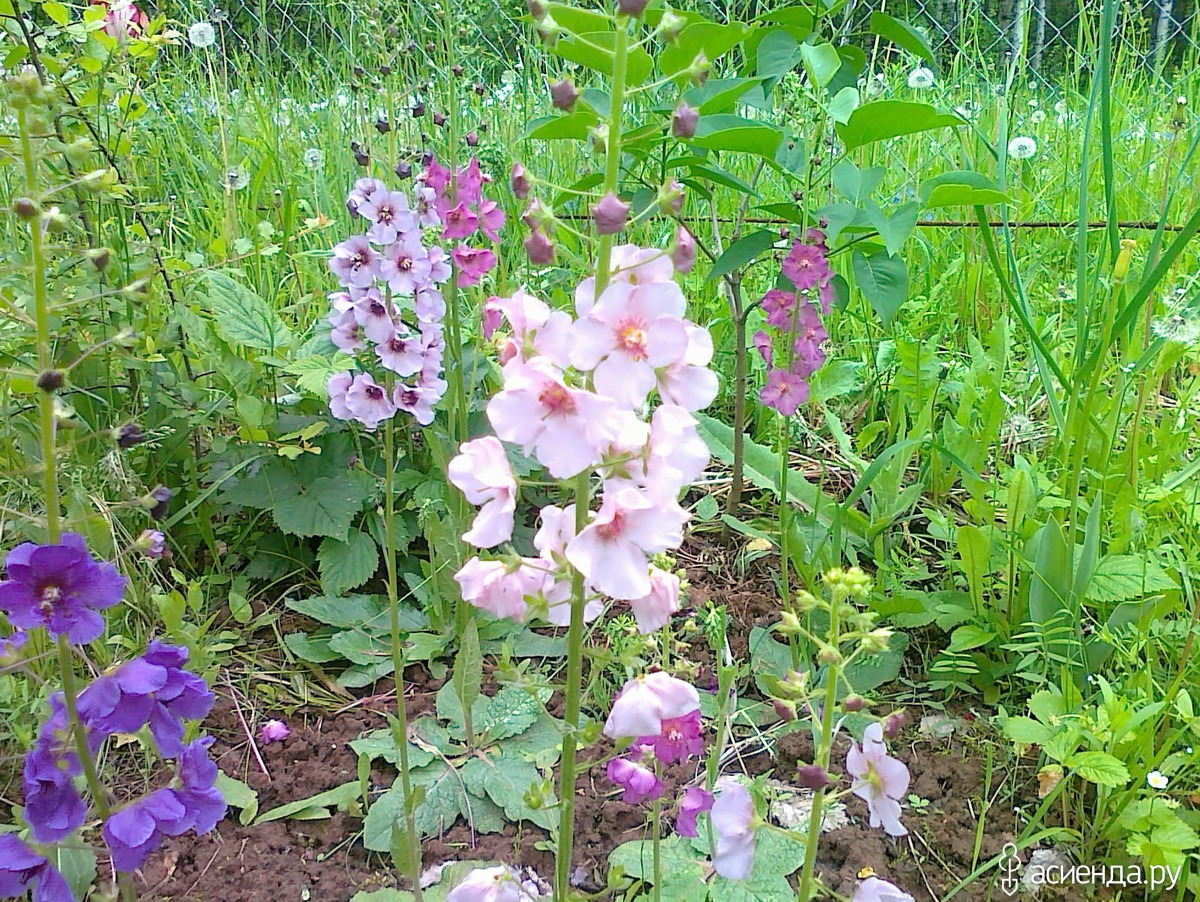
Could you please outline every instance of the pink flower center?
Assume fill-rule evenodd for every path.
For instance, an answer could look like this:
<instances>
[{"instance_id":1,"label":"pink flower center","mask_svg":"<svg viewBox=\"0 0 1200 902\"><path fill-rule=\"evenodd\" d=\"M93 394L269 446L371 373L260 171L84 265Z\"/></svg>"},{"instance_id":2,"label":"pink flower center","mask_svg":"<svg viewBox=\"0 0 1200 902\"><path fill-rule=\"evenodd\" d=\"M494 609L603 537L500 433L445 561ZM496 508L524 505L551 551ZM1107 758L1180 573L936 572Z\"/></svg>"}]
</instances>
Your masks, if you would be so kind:
<instances>
[{"instance_id":1,"label":"pink flower center","mask_svg":"<svg viewBox=\"0 0 1200 902\"><path fill-rule=\"evenodd\" d=\"M550 415L563 414L572 414L576 412L576 405L568 389L556 382L549 382L540 392L538 398L539 402Z\"/></svg>"},{"instance_id":2,"label":"pink flower center","mask_svg":"<svg viewBox=\"0 0 1200 902\"><path fill-rule=\"evenodd\" d=\"M370 316L377 317L382 317L386 315L386 309L381 302L376 301L372 301L369 308Z\"/></svg>"},{"instance_id":3,"label":"pink flower center","mask_svg":"<svg viewBox=\"0 0 1200 902\"><path fill-rule=\"evenodd\" d=\"M622 322L617 331L617 341L619 346L636 361L644 360L648 355L648 335L646 325L641 319L630 319Z\"/></svg>"},{"instance_id":4,"label":"pink flower center","mask_svg":"<svg viewBox=\"0 0 1200 902\"><path fill-rule=\"evenodd\" d=\"M612 516L611 521L597 526L597 533L604 541L612 541L618 538L621 534L623 530L623 525L624 515L621 511L617 511Z\"/></svg>"},{"instance_id":5,"label":"pink flower center","mask_svg":"<svg viewBox=\"0 0 1200 902\"><path fill-rule=\"evenodd\" d=\"M384 393L382 389L376 386L369 386L365 389L365 393L368 399L373 402L378 402L384 397Z\"/></svg>"}]
</instances>

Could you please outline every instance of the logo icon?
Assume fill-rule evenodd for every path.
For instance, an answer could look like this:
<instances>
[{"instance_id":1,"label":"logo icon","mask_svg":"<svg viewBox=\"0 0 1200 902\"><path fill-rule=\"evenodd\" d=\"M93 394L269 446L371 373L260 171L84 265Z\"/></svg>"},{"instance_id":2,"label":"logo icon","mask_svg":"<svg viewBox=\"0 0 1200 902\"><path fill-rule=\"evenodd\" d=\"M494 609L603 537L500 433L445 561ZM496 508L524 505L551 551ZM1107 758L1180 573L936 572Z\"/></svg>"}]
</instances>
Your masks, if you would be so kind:
<instances>
[{"instance_id":1,"label":"logo icon","mask_svg":"<svg viewBox=\"0 0 1200 902\"><path fill-rule=\"evenodd\" d=\"M1010 842L1005 844L1001 852L997 865L1000 875L998 882L999 887L1006 895L1011 897L1017 893L1020 885L1020 876L1023 866L1019 857L1016 845Z\"/></svg>"}]
</instances>

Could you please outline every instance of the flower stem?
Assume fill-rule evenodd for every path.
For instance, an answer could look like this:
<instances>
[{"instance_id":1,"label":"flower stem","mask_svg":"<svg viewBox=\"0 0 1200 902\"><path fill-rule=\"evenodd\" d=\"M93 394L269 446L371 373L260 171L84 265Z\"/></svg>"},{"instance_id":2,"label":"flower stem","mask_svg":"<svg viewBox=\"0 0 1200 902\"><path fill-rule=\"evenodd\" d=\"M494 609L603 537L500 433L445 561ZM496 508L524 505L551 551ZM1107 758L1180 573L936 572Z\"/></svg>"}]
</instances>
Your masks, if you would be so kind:
<instances>
[{"instance_id":1,"label":"flower stem","mask_svg":"<svg viewBox=\"0 0 1200 902\"><path fill-rule=\"evenodd\" d=\"M387 575L391 649L393 662L396 697L396 716L393 722L393 738L399 754L399 779L404 798L405 863L404 871L411 883L411 891L415 902L422 902L420 879L421 854L416 830L408 751L408 727L403 675L405 663L399 618L398 585L394 537L395 523L394 484L395 456L394 420L388 419L384 431L385 458L384 535L386 546L384 553Z\"/></svg>"},{"instance_id":2,"label":"flower stem","mask_svg":"<svg viewBox=\"0 0 1200 902\"><path fill-rule=\"evenodd\" d=\"M662 879L661 856L661 836L662 806L661 797L654 797L651 826L652 834L653 872L654 877L652 892L652 902L661 902L661 885ZM656 776L658 776L659 765L656 760L655 765Z\"/></svg>"}]
</instances>

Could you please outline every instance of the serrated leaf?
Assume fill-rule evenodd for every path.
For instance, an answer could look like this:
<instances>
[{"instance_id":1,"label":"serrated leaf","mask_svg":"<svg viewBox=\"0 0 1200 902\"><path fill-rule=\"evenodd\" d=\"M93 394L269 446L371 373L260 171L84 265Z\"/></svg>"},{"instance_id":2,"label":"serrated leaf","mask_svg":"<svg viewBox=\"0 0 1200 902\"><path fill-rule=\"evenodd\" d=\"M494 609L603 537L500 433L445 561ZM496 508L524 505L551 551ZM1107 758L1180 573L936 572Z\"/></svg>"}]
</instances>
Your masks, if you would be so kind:
<instances>
[{"instance_id":1,"label":"serrated leaf","mask_svg":"<svg viewBox=\"0 0 1200 902\"><path fill-rule=\"evenodd\" d=\"M244 826L250 824L254 819L258 810L258 793L247 784L218 771L215 785L228 806L237 808L241 811L239 822Z\"/></svg>"},{"instance_id":2,"label":"serrated leaf","mask_svg":"<svg viewBox=\"0 0 1200 902\"><path fill-rule=\"evenodd\" d=\"M461 772L464 783L470 791L478 795L484 794L503 810L506 817L513 822L527 820L547 829L550 825L550 809L532 810L523 798L533 784L542 780L542 775L534 764L502 751L497 757L483 754L468 759Z\"/></svg>"},{"instance_id":3,"label":"serrated leaf","mask_svg":"<svg viewBox=\"0 0 1200 902\"><path fill-rule=\"evenodd\" d=\"M1101 602L1119 602L1177 589L1177 584L1152 557L1138 555L1107 555L1099 561L1087 586L1086 595L1089 600Z\"/></svg>"},{"instance_id":4,"label":"serrated leaf","mask_svg":"<svg viewBox=\"0 0 1200 902\"><path fill-rule=\"evenodd\" d=\"M276 312L254 291L222 272L209 271L202 274L206 290L208 307L212 314L214 327L221 338L233 345L272 352L291 346L294 342L294 336Z\"/></svg>"},{"instance_id":5,"label":"serrated leaf","mask_svg":"<svg viewBox=\"0 0 1200 902\"><path fill-rule=\"evenodd\" d=\"M494 697L478 697L472 707L473 723L476 734L480 741L495 742L519 735L531 727L543 715L542 707L538 700L523 690L509 687L501 689ZM463 709L452 684L447 682L439 691L436 697L436 708L438 717L448 722L451 735L458 739L464 738Z\"/></svg>"},{"instance_id":6,"label":"serrated leaf","mask_svg":"<svg viewBox=\"0 0 1200 902\"><path fill-rule=\"evenodd\" d=\"M1131 779L1128 769L1120 760L1108 753L1097 751L1085 751L1072 756L1066 763L1074 772L1084 779L1096 784L1114 788L1126 785Z\"/></svg>"},{"instance_id":7,"label":"serrated leaf","mask_svg":"<svg viewBox=\"0 0 1200 902\"><path fill-rule=\"evenodd\" d=\"M315 354L292 361L282 371L296 377L296 382L299 387L310 394L323 398L327 396L327 385L330 377L337 373L345 371L350 368L353 359L340 354L332 359Z\"/></svg>"},{"instance_id":8,"label":"serrated leaf","mask_svg":"<svg viewBox=\"0 0 1200 902\"><path fill-rule=\"evenodd\" d=\"M1005 736L1013 742L1025 745L1043 745L1053 736L1053 731L1050 727L1024 716L1014 716L1004 720L1002 729Z\"/></svg>"},{"instance_id":9,"label":"serrated leaf","mask_svg":"<svg viewBox=\"0 0 1200 902\"><path fill-rule=\"evenodd\" d=\"M379 558L377 547L371 536L359 530L349 534L345 542L328 536L322 541L318 553L322 587L329 595L337 595L361 585L371 578L378 568Z\"/></svg>"},{"instance_id":10,"label":"serrated leaf","mask_svg":"<svg viewBox=\"0 0 1200 902\"><path fill-rule=\"evenodd\" d=\"M449 829L458 818L464 814L465 794L460 776L444 762L438 761L426 767L414 770L409 774L414 793L419 789L425 795L413 814L417 831L424 837L436 835ZM397 783L375 801L363 823L363 842L368 850L387 853L392 847L392 837L395 825L403 819L404 799L402 788Z\"/></svg>"}]
</instances>

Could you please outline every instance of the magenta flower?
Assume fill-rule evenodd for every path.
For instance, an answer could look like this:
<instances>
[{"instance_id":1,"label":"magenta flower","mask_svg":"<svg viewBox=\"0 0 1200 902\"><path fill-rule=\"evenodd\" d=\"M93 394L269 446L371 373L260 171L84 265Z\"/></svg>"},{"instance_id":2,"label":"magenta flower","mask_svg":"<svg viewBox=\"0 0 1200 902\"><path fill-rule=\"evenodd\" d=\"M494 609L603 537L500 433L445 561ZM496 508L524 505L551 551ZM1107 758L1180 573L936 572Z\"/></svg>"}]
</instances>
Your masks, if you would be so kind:
<instances>
[{"instance_id":1,"label":"magenta flower","mask_svg":"<svg viewBox=\"0 0 1200 902\"><path fill-rule=\"evenodd\" d=\"M452 251L452 258L455 265L458 269L457 286L461 288L477 285L481 278L495 267L497 262L496 254L489 249L472 248L466 245L460 245Z\"/></svg>"},{"instance_id":2,"label":"magenta flower","mask_svg":"<svg viewBox=\"0 0 1200 902\"><path fill-rule=\"evenodd\" d=\"M523 890L521 885L509 869L502 865L492 868L472 870L446 897L446 902L529 902L530 898Z\"/></svg>"},{"instance_id":3,"label":"magenta flower","mask_svg":"<svg viewBox=\"0 0 1200 902\"><path fill-rule=\"evenodd\" d=\"M600 235L614 234L623 230L626 224L630 207L614 194L610 192L603 197L592 209L593 218L596 225L597 231Z\"/></svg>"},{"instance_id":4,"label":"magenta flower","mask_svg":"<svg viewBox=\"0 0 1200 902\"><path fill-rule=\"evenodd\" d=\"M632 599L630 603L640 633L649 634L665 626L670 621L670 616L679 610L680 602L680 581L678 575L651 566L649 575L651 590L647 595L639 599Z\"/></svg>"},{"instance_id":5,"label":"magenta flower","mask_svg":"<svg viewBox=\"0 0 1200 902\"><path fill-rule=\"evenodd\" d=\"M463 540L477 547L490 548L512 538L517 485L503 447L493 435L462 443L459 454L450 461L448 468L448 480L461 490L470 504L482 505L469 531L462 536Z\"/></svg>"},{"instance_id":6,"label":"magenta flower","mask_svg":"<svg viewBox=\"0 0 1200 902\"><path fill-rule=\"evenodd\" d=\"M742 880L749 877L753 867L755 847L755 815L753 802L747 789L739 782L729 777L721 777L716 784L716 797L711 810L711 818L716 837L716 847L712 862L718 875L731 880Z\"/></svg>"},{"instance_id":7,"label":"magenta flower","mask_svg":"<svg viewBox=\"0 0 1200 902\"><path fill-rule=\"evenodd\" d=\"M832 275L824 249L818 245L795 242L781 265L782 273L801 291L808 291L829 280Z\"/></svg>"},{"instance_id":8,"label":"magenta flower","mask_svg":"<svg viewBox=\"0 0 1200 902\"><path fill-rule=\"evenodd\" d=\"M804 378L809 377L825 363L826 355L820 344L828 337L820 317L813 305L805 301L801 303L797 318L794 343L793 372Z\"/></svg>"},{"instance_id":9,"label":"magenta flower","mask_svg":"<svg viewBox=\"0 0 1200 902\"><path fill-rule=\"evenodd\" d=\"M396 408L383 386L380 386L370 374L360 373L354 377L351 386L346 390L345 403L347 409L357 421L361 422L367 429L373 431L379 423L391 418L395 412Z\"/></svg>"},{"instance_id":10,"label":"magenta flower","mask_svg":"<svg viewBox=\"0 0 1200 902\"><path fill-rule=\"evenodd\" d=\"M663 719L658 734L639 737L637 745L652 748L655 757L664 763L671 764L682 762L690 757L703 755L704 743L701 733L701 721L699 709L677 717Z\"/></svg>"},{"instance_id":11,"label":"magenta flower","mask_svg":"<svg viewBox=\"0 0 1200 902\"><path fill-rule=\"evenodd\" d=\"M795 294L778 289L770 289L761 300L761 306L769 325L779 328L790 328L793 308L796 300Z\"/></svg>"},{"instance_id":12,"label":"magenta flower","mask_svg":"<svg viewBox=\"0 0 1200 902\"><path fill-rule=\"evenodd\" d=\"M481 310L480 323L483 336L485 340L490 340L496 331L503 322L504 318L500 303L501 299L497 296L493 295L486 300Z\"/></svg>"},{"instance_id":13,"label":"magenta flower","mask_svg":"<svg viewBox=\"0 0 1200 902\"><path fill-rule=\"evenodd\" d=\"M856 779L851 790L868 804L871 827L882 827L891 836L905 836L908 831L900 822L901 806L899 801L909 789L910 775L907 767L897 759L888 756L883 736L883 725L877 722L868 726L864 732L862 747L853 742L846 758L846 771Z\"/></svg>"},{"instance_id":14,"label":"magenta flower","mask_svg":"<svg viewBox=\"0 0 1200 902\"><path fill-rule=\"evenodd\" d=\"M121 600L126 582L113 565L93 560L82 537L73 533L65 533L58 544L46 545L23 543L10 551L5 564L7 579L0 582L0 610L5 613L12 627L26 630L45 627L54 639L63 634L73 643L84 644L99 638L104 628L104 621L98 611L112 607Z\"/></svg>"},{"instance_id":15,"label":"magenta flower","mask_svg":"<svg viewBox=\"0 0 1200 902\"><path fill-rule=\"evenodd\" d=\"M477 217L466 204L460 201L455 207L447 211L442 217L444 228L441 236L443 240L462 239L468 237L476 231L479 225Z\"/></svg>"},{"instance_id":16,"label":"magenta flower","mask_svg":"<svg viewBox=\"0 0 1200 902\"><path fill-rule=\"evenodd\" d=\"M872 876L862 881L856 890L851 902L914 902L913 897L892 884L877 877Z\"/></svg>"},{"instance_id":17,"label":"magenta flower","mask_svg":"<svg viewBox=\"0 0 1200 902\"><path fill-rule=\"evenodd\" d=\"M509 184L511 192L519 199L523 200L527 199L532 188L532 183L526 170L520 162L514 162L511 171Z\"/></svg>"},{"instance_id":18,"label":"magenta flower","mask_svg":"<svg viewBox=\"0 0 1200 902\"><path fill-rule=\"evenodd\" d=\"M630 409L639 407L656 385L656 370L682 362L688 350L688 335L683 320L686 301L675 282L658 282L636 285L617 280L607 288L587 314L576 321L572 331L571 361L576 368L593 371L596 390Z\"/></svg>"},{"instance_id":19,"label":"magenta flower","mask_svg":"<svg viewBox=\"0 0 1200 902\"><path fill-rule=\"evenodd\" d=\"M534 453L555 479L568 479L595 463L600 448L616 439L612 425L612 416L618 408L611 399L589 392L568 387L550 362L541 358L514 367L506 366L504 386L488 403L487 414L498 438L521 446L526 455Z\"/></svg>"},{"instance_id":20,"label":"magenta flower","mask_svg":"<svg viewBox=\"0 0 1200 902\"><path fill-rule=\"evenodd\" d=\"M622 801L628 804L637 804L646 800L655 800L661 797L664 787L663 783L652 770L632 760L622 757L609 760L606 770L608 778L623 789Z\"/></svg>"},{"instance_id":21,"label":"magenta flower","mask_svg":"<svg viewBox=\"0 0 1200 902\"><path fill-rule=\"evenodd\" d=\"M259 734L260 741L264 744L270 744L285 741L290 735L290 731L285 722L275 719L267 721L260 729Z\"/></svg>"},{"instance_id":22,"label":"magenta flower","mask_svg":"<svg viewBox=\"0 0 1200 902\"><path fill-rule=\"evenodd\" d=\"M484 199L479 202L478 209L479 228L487 238L494 242L500 242L500 231L504 225L506 217L503 211L495 201Z\"/></svg>"},{"instance_id":23,"label":"magenta flower","mask_svg":"<svg viewBox=\"0 0 1200 902\"><path fill-rule=\"evenodd\" d=\"M650 736L662 734L664 721L672 721L700 711L699 694L693 686L664 672L656 671L629 680L615 699L603 730L604 735L614 739Z\"/></svg>"},{"instance_id":24,"label":"magenta flower","mask_svg":"<svg viewBox=\"0 0 1200 902\"><path fill-rule=\"evenodd\" d=\"M682 528L689 515L672 499L653 500L633 487L605 492L599 511L567 548L566 557L583 575L589 586L613 598L625 600L642 599L652 592L647 558L682 544Z\"/></svg>"},{"instance_id":25,"label":"magenta flower","mask_svg":"<svg viewBox=\"0 0 1200 902\"><path fill-rule=\"evenodd\" d=\"M714 803L714 796L707 791L698 787L689 787L681 797L675 823L676 834L687 837L698 837L697 818L699 814L711 811Z\"/></svg>"},{"instance_id":26,"label":"magenta flower","mask_svg":"<svg viewBox=\"0 0 1200 902\"><path fill-rule=\"evenodd\" d=\"M763 404L776 410L785 416L792 416L800 406L809 399L809 387L804 378L794 373L779 368L769 371L766 382L760 392L760 399Z\"/></svg>"},{"instance_id":27,"label":"magenta flower","mask_svg":"<svg viewBox=\"0 0 1200 902\"><path fill-rule=\"evenodd\" d=\"M62 874L44 857L35 852L13 833L0 834L0 898L22 898L32 889L32 902L65 902L74 898L71 889Z\"/></svg>"},{"instance_id":28,"label":"magenta flower","mask_svg":"<svg viewBox=\"0 0 1200 902\"><path fill-rule=\"evenodd\" d=\"M752 343L764 361L768 368L772 368L773 356L773 343L771 338L764 330L757 330L752 339Z\"/></svg>"},{"instance_id":29,"label":"magenta flower","mask_svg":"<svg viewBox=\"0 0 1200 902\"><path fill-rule=\"evenodd\" d=\"M367 288L373 285L380 272L379 256L365 236L353 236L335 247L329 266L331 271L344 287Z\"/></svg>"}]
</instances>

